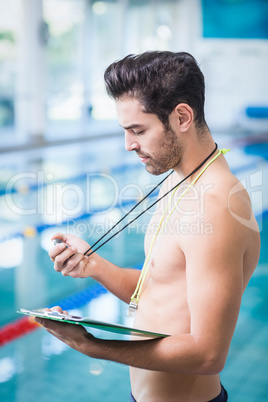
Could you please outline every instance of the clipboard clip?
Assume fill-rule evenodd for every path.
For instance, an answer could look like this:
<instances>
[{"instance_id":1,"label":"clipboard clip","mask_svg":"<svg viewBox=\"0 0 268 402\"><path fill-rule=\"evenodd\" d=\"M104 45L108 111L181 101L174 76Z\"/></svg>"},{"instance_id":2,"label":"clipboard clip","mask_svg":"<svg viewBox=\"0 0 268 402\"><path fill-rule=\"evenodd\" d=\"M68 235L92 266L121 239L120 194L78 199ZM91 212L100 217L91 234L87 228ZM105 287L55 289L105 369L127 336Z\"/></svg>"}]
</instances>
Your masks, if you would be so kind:
<instances>
[{"instance_id":1,"label":"clipboard clip","mask_svg":"<svg viewBox=\"0 0 268 402\"><path fill-rule=\"evenodd\" d=\"M45 317L52 318L56 318L62 320L67 320L69 319L76 320L80 319L81 321L81 317L69 315L69 314L60 313L56 311L45 311L41 309L39 310L33 310L31 311L24 309L21 308L19 312L33 315L36 313L37 316L47 318Z\"/></svg>"}]
</instances>

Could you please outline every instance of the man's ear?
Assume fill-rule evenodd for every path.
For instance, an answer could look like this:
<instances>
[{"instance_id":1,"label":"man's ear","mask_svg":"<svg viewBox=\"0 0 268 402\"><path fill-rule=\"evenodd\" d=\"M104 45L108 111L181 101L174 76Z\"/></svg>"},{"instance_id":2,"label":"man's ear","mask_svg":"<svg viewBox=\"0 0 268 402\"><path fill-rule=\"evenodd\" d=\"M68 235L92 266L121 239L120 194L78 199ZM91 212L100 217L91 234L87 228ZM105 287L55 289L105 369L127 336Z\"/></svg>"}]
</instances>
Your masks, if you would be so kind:
<instances>
[{"instance_id":1,"label":"man's ear","mask_svg":"<svg viewBox=\"0 0 268 402\"><path fill-rule=\"evenodd\" d=\"M192 109L188 104L184 103L180 103L175 107L174 111L176 118L178 126L179 125L181 133L182 132L187 132L194 119L194 114Z\"/></svg>"}]
</instances>

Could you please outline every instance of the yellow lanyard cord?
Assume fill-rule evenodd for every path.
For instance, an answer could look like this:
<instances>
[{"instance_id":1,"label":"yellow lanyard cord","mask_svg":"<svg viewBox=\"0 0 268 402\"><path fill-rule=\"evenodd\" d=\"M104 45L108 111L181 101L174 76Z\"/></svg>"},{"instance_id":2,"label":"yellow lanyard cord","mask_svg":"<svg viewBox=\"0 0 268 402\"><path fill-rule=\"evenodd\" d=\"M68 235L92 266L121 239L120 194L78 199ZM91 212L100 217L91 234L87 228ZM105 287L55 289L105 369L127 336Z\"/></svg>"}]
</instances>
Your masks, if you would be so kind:
<instances>
[{"instance_id":1,"label":"yellow lanyard cord","mask_svg":"<svg viewBox=\"0 0 268 402\"><path fill-rule=\"evenodd\" d=\"M182 193L179 197L174 206L170 212L167 216L163 225L162 224L175 193L179 186L175 187L170 197L169 201L161 218L156 232L153 237L150 246L148 254L146 258L135 290L131 298L129 306L127 315L132 317L137 309L139 300L144 282L148 271L150 258L156 241L158 237L163 230L177 206L180 201L183 197L188 191L197 181L200 177L211 164L222 154L224 154L230 151L230 149L221 149L214 158L212 158L197 176L188 186Z\"/></svg>"}]
</instances>

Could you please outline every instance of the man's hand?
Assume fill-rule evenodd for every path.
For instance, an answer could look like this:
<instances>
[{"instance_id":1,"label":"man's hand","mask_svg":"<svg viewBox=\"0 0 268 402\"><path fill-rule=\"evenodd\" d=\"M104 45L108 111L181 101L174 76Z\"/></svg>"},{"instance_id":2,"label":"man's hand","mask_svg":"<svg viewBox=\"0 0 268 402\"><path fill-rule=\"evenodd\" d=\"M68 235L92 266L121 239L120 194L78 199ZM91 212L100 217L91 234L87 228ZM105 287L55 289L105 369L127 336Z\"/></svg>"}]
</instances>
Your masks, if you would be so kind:
<instances>
[{"instance_id":1,"label":"man's hand","mask_svg":"<svg viewBox=\"0 0 268 402\"><path fill-rule=\"evenodd\" d=\"M35 317L35 321L41 325L50 333L57 338L65 343L72 348L81 352L83 348L82 347L85 341L86 341L88 347L91 339L92 340L96 339L92 336L94 335L89 334L83 326L61 322L39 317ZM68 312L63 310L58 306L48 309L44 309L44 311L56 311L60 313L68 314Z\"/></svg>"},{"instance_id":2,"label":"man's hand","mask_svg":"<svg viewBox=\"0 0 268 402\"><path fill-rule=\"evenodd\" d=\"M70 276L74 278L83 278L90 277L99 282L109 291L128 304L134 291L140 274L139 270L133 269L122 269L95 253L88 257L83 254L90 248L88 243L81 239L73 235L58 233L51 238L63 241L50 248L49 255L54 264L54 271L61 272L63 276Z\"/></svg>"},{"instance_id":3,"label":"man's hand","mask_svg":"<svg viewBox=\"0 0 268 402\"><path fill-rule=\"evenodd\" d=\"M90 248L89 244L83 240L73 235L68 235L57 233L51 239L59 239L63 242L57 244L49 250L49 255L51 259L54 263L54 268L57 272L61 272L63 276L71 276L75 278L84 278L89 276L93 276L96 269L98 256L96 255L92 256L89 258L83 254Z\"/></svg>"}]
</instances>

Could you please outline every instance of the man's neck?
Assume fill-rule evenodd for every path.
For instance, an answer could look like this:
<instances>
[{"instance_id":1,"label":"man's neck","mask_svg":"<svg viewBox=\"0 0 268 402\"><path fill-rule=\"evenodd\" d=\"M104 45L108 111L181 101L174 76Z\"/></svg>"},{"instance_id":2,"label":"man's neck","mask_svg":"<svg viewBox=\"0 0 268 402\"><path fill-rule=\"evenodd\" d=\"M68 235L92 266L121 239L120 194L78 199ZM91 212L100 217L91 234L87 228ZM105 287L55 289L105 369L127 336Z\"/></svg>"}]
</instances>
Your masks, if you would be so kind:
<instances>
[{"instance_id":1,"label":"man's neck","mask_svg":"<svg viewBox=\"0 0 268 402\"><path fill-rule=\"evenodd\" d=\"M191 138L185 145L184 153L179 164L172 169L181 177L185 177L206 159L210 153L212 153L215 148L215 143L209 131L207 129L207 133L203 133L201 141L197 136ZM189 178L190 182L195 176ZM211 158L216 155L212 154ZM198 174L198 172L195 173Z\"/></svg>"}]
</instances>

